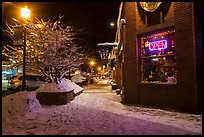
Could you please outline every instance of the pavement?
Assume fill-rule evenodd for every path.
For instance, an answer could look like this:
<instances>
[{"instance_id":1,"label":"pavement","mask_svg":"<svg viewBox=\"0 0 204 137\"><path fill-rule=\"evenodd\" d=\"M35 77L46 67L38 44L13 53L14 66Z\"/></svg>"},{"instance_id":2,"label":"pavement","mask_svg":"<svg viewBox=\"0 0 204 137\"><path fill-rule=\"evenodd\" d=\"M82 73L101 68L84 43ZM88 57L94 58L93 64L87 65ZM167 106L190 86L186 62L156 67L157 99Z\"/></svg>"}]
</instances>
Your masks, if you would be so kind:
<instances>
[{"instance_id":1,"label":"pavement","mask_svg":"<svg viewBox=\"0 0 204 137\"><path fill-rule=\"evenodd\" d=\"M121 102L121 95L117 95L116 92L116 90L112 90L112 88L110 84L107 84L107 79L101 79L98 83L94 84L89 84L88 86L84 87L84 89L83 93L86 94L96 95L110 100L116 102Z\"/></svg>"}]
</instances>

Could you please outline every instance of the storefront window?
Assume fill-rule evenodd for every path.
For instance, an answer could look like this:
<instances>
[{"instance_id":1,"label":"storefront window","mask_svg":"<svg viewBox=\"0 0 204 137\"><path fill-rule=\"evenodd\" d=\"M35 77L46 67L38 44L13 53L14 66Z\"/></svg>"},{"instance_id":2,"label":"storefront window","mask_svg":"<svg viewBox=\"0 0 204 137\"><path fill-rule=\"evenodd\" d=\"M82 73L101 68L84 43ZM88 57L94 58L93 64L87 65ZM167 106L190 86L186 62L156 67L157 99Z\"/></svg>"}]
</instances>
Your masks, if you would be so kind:
<instances>
[{"instance_id":1,"label":"storefront window","mask_svg":"<svg viewBox=\"0 0 204 137\"><path fill-rule=\"evenodd\" d=\"M169 30L164 30L156 33L146 34L140 35L140 40L139 38L140 46L140 58L141 82L144 83L156 83L175 84L177 81L176 58L175 47L175 37L174 39L175 30L173 29L167 29Z\"/></svg>"}]
</instances>

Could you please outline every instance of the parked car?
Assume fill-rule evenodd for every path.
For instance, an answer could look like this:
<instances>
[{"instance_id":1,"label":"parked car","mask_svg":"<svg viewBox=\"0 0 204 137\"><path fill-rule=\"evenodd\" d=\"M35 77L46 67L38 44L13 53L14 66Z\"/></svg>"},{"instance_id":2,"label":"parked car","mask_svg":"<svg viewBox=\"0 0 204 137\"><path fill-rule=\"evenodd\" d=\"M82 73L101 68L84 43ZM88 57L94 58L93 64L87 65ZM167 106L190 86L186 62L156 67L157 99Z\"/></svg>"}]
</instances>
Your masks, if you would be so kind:
<instances>
[{"instance_id":1,"label":"parked car","mask_svg":"<svg viewBox=\"0 0 204 137\"><path fill-rule=\"evenodd\" d=\"M33 75L27 75L25 76L26 80L26 90L29 91L38 89L38 88L47 81L44 80L46 79L39 75L35 75L31 74ZM8 83L7 89L8 89L12 90L16 92L21 90L22 88L22 82L23 76L21 75L16 77L15 77L11 79Z\"/></svg>"},{"instance_id":2,"label":"parked car","mask_svg":"<svg viewBox=\"0 0 204 137\"><path fill-rule=\"evenodd\" d=\"M87 85L87 82L85 77L80 74L78 74L74 75L71 79L71 81L82 87L85 85Z\"/></svg>"},{"instance_id":3,"label":"parked car","mask_svg":"<svg viewBox=\"0 0 204 137\"><path fill-rule=\"evenodd\" d=\"M13 75L10 79L9 77L8 84L9 84L12 79L18 77L16 74L14 77Z\"/></svg>"}]
</instances>

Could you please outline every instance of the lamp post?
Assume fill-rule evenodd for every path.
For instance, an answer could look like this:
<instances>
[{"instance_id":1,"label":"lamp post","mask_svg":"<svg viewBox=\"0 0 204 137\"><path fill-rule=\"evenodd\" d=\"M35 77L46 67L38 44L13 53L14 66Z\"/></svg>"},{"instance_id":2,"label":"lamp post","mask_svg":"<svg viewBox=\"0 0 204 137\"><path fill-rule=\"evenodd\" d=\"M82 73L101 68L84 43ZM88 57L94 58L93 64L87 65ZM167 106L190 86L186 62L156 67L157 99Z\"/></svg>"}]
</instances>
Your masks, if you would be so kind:
<instances>
[{"instance_id":1,"label":"lamp post","mask_svg":"<svg viewBox=\"0 0 204 137\"><path fill-rule=\"evenodd\" d=\"M95 64L95 62L93 60L89 62L89 63L91 67L91 73L90 80L90 84L93 84L93 67Z\"/></svg>"},{"instance_id":2,"label":"lamp post","mask_svg":"<svg viewBox=\"0 0 204 137\"><path fill-rule=\"evenodd\" d=\"M98 67L98 71L101 71L101 67Z\"/></svg>"},{"instance_id":3,"label":"lamp post","mask_svg":"<svg viewBox=\"0 0 204 137\"><path fill-rule=\"evenodd\" d=\"M101 75L101 67L100 66L96 69L98 70L98 74Z\"/></svg>"},{"instance_id":4,"label":"lamp post","mask_svg":"<svg viewBox=\"0 0 204 137\"><path fill-rule=\"evenodd\" d=\"M95 62L94 61L90 61L91 69L91 75L93 72L93 67L95 64Z\"/></svg>"},{"instance_id":5,"label":"lamp post","mask_svg":"<svg viewBox=\"0 0 204 137\"><path fill-rule=\"evenodd\" d=\"M114 27L115 25L114 21L113 23L112 21L110 24L111 27Z\"/></svg>"},{"instance_id":6,"label":"lamp post","mask_svg":"<svg viewBox=\"0 0 204 137\"><path fill-rule=\"evenodd\" d=\"M23 52L23 72L22 87L22 91L25 91L26 89L26 77L25 79L26 71L26 27L24 27L24 37ZM21 16L24 20L25 19L30 17L30 10L26 7L22 8L21 9Z\"/></svg>"}]
</instances>

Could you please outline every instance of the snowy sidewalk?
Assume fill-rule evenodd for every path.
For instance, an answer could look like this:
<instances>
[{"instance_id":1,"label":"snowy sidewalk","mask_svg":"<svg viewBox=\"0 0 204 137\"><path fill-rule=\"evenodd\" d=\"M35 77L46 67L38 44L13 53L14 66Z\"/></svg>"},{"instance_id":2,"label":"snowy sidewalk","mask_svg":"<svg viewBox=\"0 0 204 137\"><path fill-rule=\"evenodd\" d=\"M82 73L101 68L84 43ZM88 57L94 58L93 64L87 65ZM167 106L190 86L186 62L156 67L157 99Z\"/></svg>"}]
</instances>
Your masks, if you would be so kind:
<instances>
[{"instance_id":1,"label":"snowy sidewalk","mask_svg":"<svg viewBox=\"0 0 204 137\"><path fill-rule=\"evenodd\" d=\"M109 101L120 102L121 102L121 97L120 95L116 95L116 91L114 90L112 90L111 85L107 85L107 80L105 79L100 80L97 84L93 84L89 85L83 89L85 90L82 92L88 96L90 95L91 96L95 98L99 97L98 98L108 99Z\"/></svg>"},{"instance_id":2,"label":"snowy sidewalk","mask_svg":"<svg viewBox=\"0 0 204 137\"><path fill-rule=\"evenodd\" d=\"M120 96L116 94L114 90L111 90L111 86L107 85L105 80L101 80L98 84L94 85L89 85L85 87L83 93L77 96L69 103L65 105L57 106L42 106L42 108L39 112L31 113L27 113L26 115L22 116L19 115L9 120L5 120L2 124L2 135L29 135L75 135L198 135L202 135L202 115L197 115L187 114L176 112L171 112L163 110L157 109L145 108L134 106L127 106L120 103Z\"/></svg>"}]
</instances>

